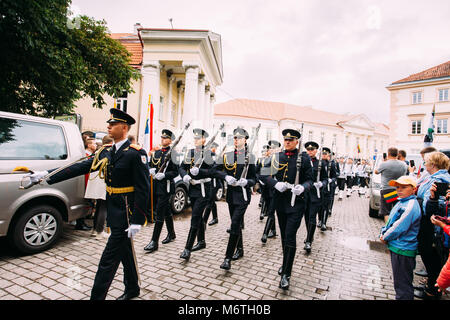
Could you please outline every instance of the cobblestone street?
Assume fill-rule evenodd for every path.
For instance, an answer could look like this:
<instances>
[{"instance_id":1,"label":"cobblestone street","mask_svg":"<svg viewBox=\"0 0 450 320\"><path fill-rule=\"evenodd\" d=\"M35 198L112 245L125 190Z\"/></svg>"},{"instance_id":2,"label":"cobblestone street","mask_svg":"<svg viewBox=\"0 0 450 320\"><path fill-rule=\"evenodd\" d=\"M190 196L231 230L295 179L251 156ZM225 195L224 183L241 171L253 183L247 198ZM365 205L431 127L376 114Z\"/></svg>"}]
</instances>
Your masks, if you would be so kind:
<instances>
[{"instance_id":1,"label":"cobblestone street","mask_svg":"<svg viewBox=\"0 0 450 320\"><path fill-rule=\"evenodd\" d=\"M335 202L333 213L328 222L329 229L325 232L316 231L312 251L308 256L302 248L306 233L303 219L297 238L297 253L293 269L290 290L284 292L278 288L279 278L277 271L282 261L280 236L269 240L264 245L260 240L265 222L259 220L258 195L253 196L245 217L244 242L244 257L237 261L232 261L232 269L227 272L219 268L223 260L228 239L227 228L230 222L226 201L218 202L219 224L206 227L207 248L193 253L188 263L179 258L185 244L190 224L190 213L175 216L176 240L166 245L160 244L157 252L146 254L143 249L150 240L153 228L153 223L141 230L134 241L142 283L140 299L148 300L167 299L240 299L244 300L285 299L344 299L392 300L395 296L392 281L390 259L384 245L375 241L382 225L382 220L370 218L368 214L368 198L359 198L355 192L350 198ZM90 237L90 231L74 231L72 225L67 225L62 239L51 250L30 256L14 256L3 240L0 251L0 299L20 299L27 300L44 299L69 300L89 299L91 289L99 260L107 239L95 239ZM106 299L115 299L123 293L122 270L120 266ZM422 268L421 259L417 258L417 270ZM166 237L166 230L164 226L160 241ZM418 283L421 278L416 276L414 282Z\"/></svg>"}]
</instances>

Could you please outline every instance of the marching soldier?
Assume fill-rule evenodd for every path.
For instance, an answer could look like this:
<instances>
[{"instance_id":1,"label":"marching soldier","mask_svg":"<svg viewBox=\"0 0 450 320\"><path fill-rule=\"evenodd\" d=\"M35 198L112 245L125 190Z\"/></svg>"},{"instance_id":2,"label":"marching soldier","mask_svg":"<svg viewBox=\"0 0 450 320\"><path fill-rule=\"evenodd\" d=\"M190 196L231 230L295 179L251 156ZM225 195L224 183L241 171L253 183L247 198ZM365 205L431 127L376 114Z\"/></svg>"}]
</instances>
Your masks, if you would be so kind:
<instances>
[{"instance_id":1,"label":"marching soldier","mask_svg":"<svg viewBox=\"0 0 450 320\"><path fill-rule=\"evenodd\" d=\"M111 117L108 121L108 134L115 140L113 145L106 145L99 149L94 157L72 165L48 178L47 183L52 184L97 170L99 171L99 176L105 180L107 187L106 203L107 207L107 223L111 230L111 234L101 257L91 293L91 300L104 300L120 262L123 266L125 290L124 294L120 296L117 300L128 300L138 296L140 292L138 271L133 248L132 239L146 221L146 213L150 188L149 183L149 172L146 151L136 145L131 144L127 138L130 126L136 122L131 116L120 110L115 108L110 109ZM48 172L36 172L30 176L31 182L39 181Z\"/></svg>"},{"instance_id":2,"label":"marching soldier","mask_svg":"<svg viewBox=\"0 0 450 320\"><path fill-rule=\"evenodd\" d=\"M270 159L269 154L269 145L264 145L261 152L262 156L262 157L258 158L256 165L256 171L257 183L259 186L258 192L261 194L260 199L258 206L260 209L261 207L260 214L260 220L263 220L264 218L267 214L267 203L268 205L267 199L269 195L268 194L268 189L260 179L259 181L259 177L261 173L262 168L266 166L266 162Z\"/></svg>"},{"instance_id":3,"label":"marching soldier","mask_svg":"<svg viewBox=\"0 0 450 320\"><path fill-rule=\"evenodd\" d=\"M366 190L368 186L368 174L370 171L370 167L365 159L361 159L361 163L358 167L359 184L359 188L358 193L361 196L366 194Z\"/></svg>"},{"instance_id":4,"label":"marching soldier","mask_svg":"<svg viewBox=\"0 0 450 320\"><path fill-rule=\"evenodd\" d=\"M233 132L235 149L223 155L223 159L218 159L215 169L216 176L226 181L228 185L226 200L228 205L231 222L231 226L229 239L224 260L220 267L228 271L231 267L231 259L236 260L244 256L242 232L242 223L244 219L244 215L251 199L251 188L256 184L255 156L248 151L247 140L249 136L246 130L241 128L236 128ZM247 161L248 169L246 178L241 177Z\"/></svg>"},{"instance_id":5,"label":"marching soldier","mask_svg":"<svg viewBox=\"0 0 450 320\"><path fill-rule=\"evenodd\" d=\"M172 161L174 155L172 155L163 172L159 172L164 162L166 155L170 150L170 146L175 137L173 133L167 129L163 129L161 136L161 148L152 154L149 161L150 173L154 179L153 197L154 203L153 207L156 208L156 219L151 240L148 245L144 247L144 250L149 253L157 250L159 239L165 221L168 233L166 238L161 242L165 244L175 240L176 236L174 228L173 218L169 203L170 195L175 193L175 186L173 180L178 174L178 166Z\"/></svg>"},{"instance_id":6,"label":"marching soldier","mask_svg":"<svg viewBox=\"0 0 450 320\"><path fill-rule=\"evenodd\" d=\"M216 202L216 196L219 189L223 188L222 180L217 178L213 178L212 183L212 190L210 198L207 206L205 210L203 219L205 224L208 222L209 216L212 211L212 213L213 219L207 224L210 226L218 223L217 207ZM213 154L216 154L216 150L218 146L218 145L215 141L211 146L211 150Z\"/></svg>"},{"instance_id":7,"label":"marching soldier","mask_svg":"<svg viewBox=\"0 0 450 320\"><path fill-rule=\"evenodd\" d=\"M354 183L355 173L354 171L353 160L352 158L348 158L344 168L344 171L346 178L347 195L346 193L347 198L351 196L352 190Z\"/></svg>"},{"instance_id":8,"label":"marching soldier","mask_svg":"<svg viewBox=\"0 0 450 320\"><path fill-rule=\"evenodd\" d=\"M328 181L326 170L326 164L323 159L319 160L316 156L319 146L315 141L310 141L304 144L310 158L313 169L313 187L309 191L307 195L308 196L307 207L307 218L305 216L307 232L304 249L309 253L311 252L312 244L317 223L317 216L324 200L322 189L327 187ZM317 178L319 174L319 180ZM320 174L319 171L319 166L320 168Z\"/></svg>"},{"instance_id":9,"label":"marching soldier","mask_svg":"<svg viewBox=\"0 0 450 320\"><path fill-rule=\"evenodd\" d=\"M345 166L346 166L345 160L343 156L341 156L340 158L339 156L337 168L339 173L337 177L337 183L339 191L338 192L338 201L342 201L345 188L346 180Z\"/></svg>"},{"instance_id":10,"label":"marching soldier","mask_svg":"<svg viewBox=\"0 0 450 320\"><path fill-rule=\"evenodd\" d=\"M323 194L322 205L319 212L317 227L321 229L322 232L327 230L326 224L328 216L331 215L331 211L332 201L334 198L334 193L336 185L336 179L337 175L335 167L330 157L331 155L331 150L326 147L322 147L322 155L323 165L325 166L328 182L327 186L323 188Z\"/></svg>"},{"instance_id":11,"label":"marching soldier","mask_svg":"<svg viewBox=\"0 0 450 320\"><path fill-rule=\"evenodd\" d=\"M313 178L311 162L309 156L304 152L300 154L297 148L300 132L293 129L286 129L281 132L284 138L284 150L274 154L271 161L271 165L275 174L263 177L266 184L274 189L273 201L279 222L283 254L283 260L282 267L277 271L281 277L279 287L285 290L289 289L289 284L291 273L296 251L296 235L300 225L302 217L306 212L307 207L306 200L306 194L312 186ZM299 176L298 184L295 183L298 170Z\"/></svg>"},{"instance_id":12,"label":"marching soldier","mask_svg":"<svg viewBox=\"0 0 450 320\"><path fill-rule=\"evenodd\" d=\"M274 189L268 186L265 186L266 192L267 194L266 199L266 211L268 216L261 240L265 244L268 238L272 238L276 236L275 208L273 198ZM269 148L268 153L268 160L260 171L260 175L272 174L271 160L274 153L278 151L281 146L281 143L275 140L270 140L268 143Z\"/></svg>"},{"instance_id":13,"label":"marching soldier","mask_svg":"<svg viewBox=\"0 0 450 320\"><path fill-rule=\"evenodd\" d=\"M195 148L189 150L179 168L179 172L184 182L190 184L189 191L189 195L192 209L191 224L185 248L180 257L188 262L192 251L194 251L206 248L205 235L205 225L203 219L203 213L208 203L211 196L211 181L214 176L213 167L214 162L212 158L214 155L210 149L206 150L204 147L206 139L209 135L204 129L197 128L193 130ZM198 242L195 248L193 248L194 241L198 235ZM199 166L195 165L200 162Z\"/></svg>"}]
</instances>

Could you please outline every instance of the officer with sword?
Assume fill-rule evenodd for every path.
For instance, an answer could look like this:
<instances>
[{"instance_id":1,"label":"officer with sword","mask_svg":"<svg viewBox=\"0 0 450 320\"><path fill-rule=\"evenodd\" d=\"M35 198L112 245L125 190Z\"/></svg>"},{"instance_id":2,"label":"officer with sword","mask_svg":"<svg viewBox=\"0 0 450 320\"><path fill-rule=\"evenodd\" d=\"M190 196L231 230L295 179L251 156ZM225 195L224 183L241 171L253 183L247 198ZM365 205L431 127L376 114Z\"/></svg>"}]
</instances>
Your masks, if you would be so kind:
<instances>
[{"instance_id":1,"label":"officer with sword","mask_svg":"<svg viewBox=\"0 0 450 320\"><path fill-rule=\"evenodd\" d=\"M114 139L113 145L107 145L98 150L93 157L66 167L42 172L35 172L29 176L33 184L39 183L44 180L52 184L95 171L99 171L99 177L105 180L107 187L106 203L107 207L107 224L111 230L111 234L101 257L91 293L91 300L104 300L120 263L123 265L125 292L117 300L128 300L138 296L140 292L138 267L133 245L133 238L139 231L142 225L146 223L146 214L150 189L148 164L146 151L136 145L131 144L127 138L130 127L136 122L130 115L118 109L110 109L111 116L107 123L108 134Z\"/></svg>"}]
</instances>

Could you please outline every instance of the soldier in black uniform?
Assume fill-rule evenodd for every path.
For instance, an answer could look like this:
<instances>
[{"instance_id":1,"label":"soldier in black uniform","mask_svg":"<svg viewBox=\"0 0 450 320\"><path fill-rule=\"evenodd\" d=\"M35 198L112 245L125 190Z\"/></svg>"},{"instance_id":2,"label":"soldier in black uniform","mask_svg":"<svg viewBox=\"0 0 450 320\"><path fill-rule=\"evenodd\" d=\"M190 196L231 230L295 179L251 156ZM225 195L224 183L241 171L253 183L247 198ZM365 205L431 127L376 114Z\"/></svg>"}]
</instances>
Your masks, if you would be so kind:
<instances>
[{"instance_id":1,"label":"soldier in black uniform","mask_svg":"<svg viewBox=\"0 0 450 320\"><path fill-rule=\"evenodd\" d=\"M171 160L175 159L176 155L172 154L166 167L163 172L159 172L167 154L170 150L170 146L175 137L173 133L167 129L163 129L161 137L161 149L155 151L150 158L149 163L150 169L150 173L154 178L153 198L154 202L153 208L156 208L156 220L151 241L150 240L149 244L143 249L149 253L157 250L159 238L165 221L168 232L167 237L161 242L164 244L168 243L176 238L173 221L172 213L170 209L169 200L171 194L174 194L175 188L173 179L178 175L178 165Z\"/></svg>"},{"instance_id":2,"label":"soldier in black uniform","mask_svg":"<svg viewBox=\"0 0 450 320\"><path fill-rule=\"evenodd\" d=\"M207 206L206 207L203 218L205 224L205 226L208 221L210 213L212 212L213 219L207 224L210 226L218 223L217 207L216 203L217 199L216 196L219 189L223 188L222 180L218 178L213 178L212 183L212 190L210 198ZM218 146L219 145L215 142L211 144L211 149L214 154L216 154L216 150Z\"/></svg>"},{"instance_id":3,"label":"soldier in black uniform","mask_svg":"<svg viewBox=\"0 0 450 320\"><path fill-rule=\"evenodd\" d=\"M260 186L258 191L261 195L258 207L261 208L260 213L260 220L263 220L266 215L267 217L267 209L269 193L269 188L267 188L265 184L258 178L261 174L261 170L266 170L262 168L270 168L269 144L263 146L262 153L262 157L257 159L256 165L256 169L257 184Z\"/></svg>"},{"instance_id":4,"label":"soldier in black uniform","mask_svg":"<svg viewBox=\"0 0 450 320\"><path fill-rule=\"evenodd\" d=\"M264 180L269 186L275 188L274 193L273 200L279 223L282 244L283 256L283 260L282 267L277 271L281 277L279 287L285 290L289 289L289 284L291 273L296 251L296 235L300 225L302 217L306 212L306 194L312 185L312 171L311 162L309 157L304 151L300 156L297 148L300 132L293 129L286 129L281 132L284 138L284 150L275 154L272 156L271 165L274 171L273 175L265 176ZM297 165L297 159L299 155L301 158L299 183L295 186L296 175L298 170ZM291 205L291 199L295 196L294 206Z\"/></svg>"},{"instance_id":5,"label":"soldier in black uniform","mask_svg":"<svg viewBox=\"0 0 450 320\"><path fill-rule=\"evenodd\" d=\"M191 201L192 213L191 220L191 224L185 248L180 257L188 261L192 251L199 250L206 247L205 238L205 225L203 219L203 213L209 201L211 194L211 181L214 176L213 165L214 164L213 157L214 155L210 149L206 150L204 146L206 139L209 135L205 130L197 128L193 130L194 138L195 148L189 150L179 168L179 173L185 183L190 183L189 192L189 197ZM192 246L198 233L198 245L194 248ZM201 163L200 168L195 164L200 161Z\"/></svg>"},{"instance_id":6,"label":"soldier in black uniform","mask_svg":"<svg viewBox=\"0 0 450 320\"><path fill-rule=\"evenodd\" d=\"M324 200L323 193L323 189L327 187L328 181L326 170L326 164L322 158L321 163L320 178L317 183L317 178L319 167L319 160L316 156L319 146L316 142L310 141L305 143L305 147L310 158L313 169L313 185L307 194L308 198L307 205L307 214L306 221L307 235L304 249L309 253L310 253L317 223L317 216Z\"/></svg>"},{"instance_id":7,"label":"soldier in black uniform","mask_svg":"<svg viewBox=\"0 0 450 320\"><path fill-rule=\"evenodd\" d=\"M275 208L273 199L274 189L266 185L265 190L267 194L266 197L267 215L268 217L266 223L261 240L265 244L268 238L272 238L276 236ZM268 160L264 165L264 166L260 171L260 175L272 174L272 168L271 164L272 154L277 151L281 147L281 143L275 140L270 140L268 143L269 148L268 153Z\"/></svg>"},{"instance_id":8,"label":"soldier in black uniform","mask_svg":"<svg viewBox=\"0 0 450 320\"><path fill-rule=\"evenodd\" d=\"M228 185L226 200L228 205L231 222L231 226L229 238L224 261L219 267L228 271L231 267L231 259L236 260L244 256L242 232L242 223L244 219L244 215L251 199L251 188L256 184L255 156L248 151L246 142L249 136L246 130L242 128L236 128L233 132L235 149L225 154L222 159L217 159L217 163L215 167L216 176L226 181ZM248 164L248 169L246 177L242 177L242 173L247 162Z\"/></svg>"},{"instance_id":9,"label":"soldier in black uniform","mask_svg":"<svg viewBox=\"0 0 450 320\"><path fill-rule=\"evenodd\" d=\"M327 186L322 188L322 192L323 196L322 203L319 212L317 227L321 229L322 232L327 230L326 224L328 216L332 214L330 213L332 200L334 199L334 193L336 186L336 181L337 175L335 166L330 159L331 151L328 147L322 147L322 156L323 164L325 167L326 172L326 176L328 180Z\"/></svg>"},{"instance_id":10,"label":"soldier in black uniform","mask_svg":"<svg viewBox=\"0 0 450 320\"><path fill-rule=\"evenodd\" d=\"M105 179L107 190L106 202L107 208L107 225L111 228L111 233L99 263L91 294L91 300L104 300L120 262L123 266L124 274L125 293L117 300L127 300L138 296L140 292L138 281L137 267L131 240L134 236L146 222L146 213L149 195L149 172L146 151L136 145L131 145L127 138L130 126L136 122L132 117L118 109L110 109L111 117L108 121L108 134L115 140L113 145L106 145L99 149L92 158L75 164L53 175L47 180L49 185L98 170L100 177ZM30 176L32 181L37 178L42 178L41 174L36 173Z\"/></svg>"}]
</instances>

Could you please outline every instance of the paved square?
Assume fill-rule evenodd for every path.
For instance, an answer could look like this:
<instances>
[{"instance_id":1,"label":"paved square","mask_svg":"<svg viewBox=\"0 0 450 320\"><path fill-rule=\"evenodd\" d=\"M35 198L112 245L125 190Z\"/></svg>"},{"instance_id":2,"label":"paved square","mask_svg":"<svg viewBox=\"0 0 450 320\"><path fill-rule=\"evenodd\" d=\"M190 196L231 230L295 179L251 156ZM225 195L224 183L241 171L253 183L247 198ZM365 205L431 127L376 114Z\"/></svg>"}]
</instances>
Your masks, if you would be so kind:
<instances>
[{"instance_id":1,"label":"paved square","mask_svg":"<svg viewBox=\"0 0 450 320\"><path fill-rule=\"evenodd\" d=\"M142 249L151 239L153 224L141 229L134 241L141 281L141 294L138 299L150 300L167 299L217 299L232 300L297 299L390 300L395 298L389 254L384 245L376 241L383 221L368 217L368 199L358 197L355 191L350 198L335 202L333 213L328 222L329 229L325 232L316 231L312 251L308 256L303 249L303 242L306 236L304 219L297 235L297 252L292 273L290 289L284 293L278 286L280 277L277 273L282 261L280 237L269 239L265 245L260 241L265 222L259 220L259 195L254 195L245 216L244 243L244 257L237 261L232 261L232 270L226 271L219 268L223 260L228 240L227 229L230 223L227 204L223 201L217 203L220 223L206 228L207 248L193 253L188 263L179 257L184 247L190 226L190 212L175 216L176 240L166 245L160 244L156 252L149 254ZM52 249L30 256L13 256L3 243L0 252L0 299L34 300L39 299L70 300L84 300L89 298L98 263L107 240L91 238L90 231L75 231L71 225L66 225L63 237ZM123 293L123 270L120 266L106 299L115 299ZM424 266L417 257L417 270ZM165 226L159 240L166 238ZM420 277L415 276L414 282L418 284Z\"/></svg>"}]
</instances>

